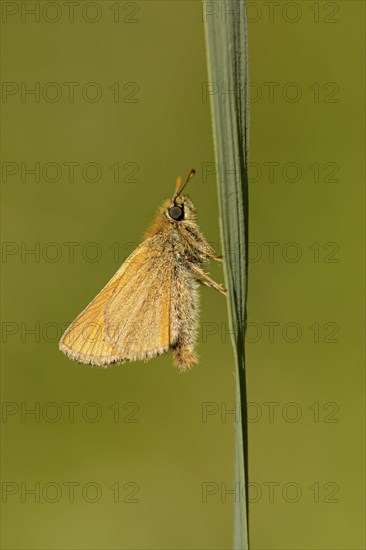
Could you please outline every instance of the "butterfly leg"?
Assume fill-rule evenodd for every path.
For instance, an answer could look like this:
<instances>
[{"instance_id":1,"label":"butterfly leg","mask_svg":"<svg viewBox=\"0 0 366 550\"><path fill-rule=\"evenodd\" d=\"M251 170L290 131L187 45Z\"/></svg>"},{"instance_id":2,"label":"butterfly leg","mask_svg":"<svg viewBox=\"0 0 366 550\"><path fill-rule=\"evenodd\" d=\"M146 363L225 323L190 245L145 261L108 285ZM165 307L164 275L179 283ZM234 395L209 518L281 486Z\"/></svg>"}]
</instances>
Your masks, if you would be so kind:
<instances>
[{"instance_id":1,"label":"butterfly leg","mask_svg":"<svg viewBox=\"0 0 366 550\"><path fill-rule=\"evenodd\" d=\"M218 256L215 250L208 242L204 236L199 230L198 228L194 228L194 239L191 234L186 231L183 233L186 239L194 248L202 253L209 258L221 263L223 263L223 256Z\"/></svg>"},{"instance_id":2,"label":"butterfly leg","mask_svg":"<svg viewBox=\"0 0 366 550\"><path fill-rule=\"evenodd\" d=\"M215 281L200 267L196 264L192 263L189 263L190 267L194 274L198 275L200 278L198 279L200 283L205 285L218 291L224 295L228 294L227 293L225 288L220 284Z\"/></svg>"},{"instance_id":3,"label":"butterfly leg","mask_svg":"<svg viewBox=\"0 0 366 550\"><path fill-rule=\"evenodd\" d=\"M203 236L202 237L204 240L204 247L203 252L211 259L220 263L223 263L223 258L222 256L218 256L215 250L206 240Z\"/></svg>"},{"instance_id":4,"label":"butterfly leg","mask_svg":"<svg viewBox=\"0 0 366 550\"><path fill-rule=\"evenodd\" d=\"M220 263L223 263L224 260L222 256L210 256L210 258Z\"/></svg>"}]
</instances>

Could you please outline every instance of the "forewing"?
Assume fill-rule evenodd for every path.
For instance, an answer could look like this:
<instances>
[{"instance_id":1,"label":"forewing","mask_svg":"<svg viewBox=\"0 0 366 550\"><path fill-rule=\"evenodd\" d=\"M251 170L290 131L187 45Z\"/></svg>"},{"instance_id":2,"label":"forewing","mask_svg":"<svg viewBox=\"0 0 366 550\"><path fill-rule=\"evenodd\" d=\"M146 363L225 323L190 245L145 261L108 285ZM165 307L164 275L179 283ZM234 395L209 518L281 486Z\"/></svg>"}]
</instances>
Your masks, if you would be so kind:
<instances>
[{"instance_id":1,"label":"forewing","mask_svg":"<svg viewBox=\"0 0 366 550\"><path fill-rule=\"evenodd\" d=\"M150 256L149 252L151 243L155 239L151 236L141 244L135 250L126 260L113 277L94 299L79 315L66 331L60 341L59 348L71 359L83 363L101 366L106 366L111 363L122 362L130 358L121 354L108 336L106 322L106 308L110 301L121 293L126 296L126 292L139 292L139 289L130 284L133 280L135 285L139 286L139 281L143 279L144 258Z\"/></svg>"},{"instance_id":2,"label":"forewing","mask_svg":"<svg viewBox=\"0 0 366 550\"><path fill-rule=\"evenodd\" d=\"M169 249L157 241L154 246L150 247L139 259L139 264L112 296L106 308L105 320L107 340L113 348L125 358L131 360L150 358L168 351L171 344L170 333L171 288L173 272L173 255Z\"/></svg>"}]
</instances>

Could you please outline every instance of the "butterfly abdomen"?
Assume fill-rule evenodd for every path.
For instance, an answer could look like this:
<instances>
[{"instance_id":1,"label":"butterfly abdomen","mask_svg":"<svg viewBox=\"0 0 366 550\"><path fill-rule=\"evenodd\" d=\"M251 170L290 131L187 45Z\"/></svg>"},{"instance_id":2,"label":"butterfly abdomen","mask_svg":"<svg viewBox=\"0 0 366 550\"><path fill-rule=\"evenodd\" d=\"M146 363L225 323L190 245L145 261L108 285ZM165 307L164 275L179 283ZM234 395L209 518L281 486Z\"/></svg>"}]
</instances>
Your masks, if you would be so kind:
<instances>
[{"instance_id":1,"label":"butterfly abdomen","mask_svg":"<svg viewBox=\"0 0 366 550\"><path fill-rule=\"evenodd\" d=\"M171 346L174 351L174 361L179 370L187 370L197 363L198 360L195 351L196 337L198 330L198 317L199 297L197 288L198 284L192 277L186 264L183 261L176 264L173 275L171 302L171 308L170 312L171 316L170 328L171 334Z\"/></svg>"}]
</instances>

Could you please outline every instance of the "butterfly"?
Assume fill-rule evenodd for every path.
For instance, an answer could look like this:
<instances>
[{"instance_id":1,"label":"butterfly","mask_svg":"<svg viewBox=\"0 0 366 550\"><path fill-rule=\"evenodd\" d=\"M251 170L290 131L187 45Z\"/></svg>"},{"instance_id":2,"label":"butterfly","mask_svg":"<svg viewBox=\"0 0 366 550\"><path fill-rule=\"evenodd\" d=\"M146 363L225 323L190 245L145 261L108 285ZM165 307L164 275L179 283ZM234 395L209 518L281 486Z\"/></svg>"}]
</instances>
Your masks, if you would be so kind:
<instances>
[{"instance_id":1,"label":"butterfly","mask_svg":"<svg viewBox=\"0 0 366 550\"><path fill-rule=\"evenodd\" d=\"M163 202L152 225L146 233L143 241L130 255L112 278L94 299L69 326L59 342L59 349L71 359L81 363L104 367L116 363L150 359L172 350L174 363L180 371L186 371L198 362L195 350L198 331L198 283L206 285L226 295L225 287L213 280L203 269L203 265L209 258L219 262L223 261L203 236L197 224L196 206L188 196L183 196L182 192L195 173L192 168L184 184L181 178L177 178L176 189L173 197Z\"/></svg>"}]
</instances>

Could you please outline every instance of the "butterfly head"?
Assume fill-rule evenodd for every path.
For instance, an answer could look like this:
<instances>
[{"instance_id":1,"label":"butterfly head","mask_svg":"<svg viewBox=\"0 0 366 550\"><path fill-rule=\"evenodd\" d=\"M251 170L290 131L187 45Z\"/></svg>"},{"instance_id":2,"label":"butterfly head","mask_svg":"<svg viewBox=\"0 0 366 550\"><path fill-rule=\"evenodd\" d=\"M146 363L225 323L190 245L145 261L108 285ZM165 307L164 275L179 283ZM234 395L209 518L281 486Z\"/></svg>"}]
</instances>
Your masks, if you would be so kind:
<instances>
[{"instance_id":1,"label":"butterfly head","mask_svg":"<svg viewBox=\"0 0 366 550\"><path fill-rule=\"evenodd\" d=\"M187 221L196 219L196 209L191 199L187 196L179 196L175 202L170 201L167 203L166 214L167 217L170 221L177 222Z\"/></svg>"},{"instance_id":2,"label":"butterfly head","mask_svg":"<svg viewBox=\"0 0 366 550\"><path fill-rule=\"evenodd\" d=\"M167 208L166 213L167 217L172 221L179 222L186 220L196 220L196 210L194 205L190 198L186 196L182 196L181 194L183 190L195 174L195 170L193 168L189 174L185 182L183 183L181 178L177 178L176 186L176 190L174 195L172 199Z\"/></svg>"}]
</instances>

